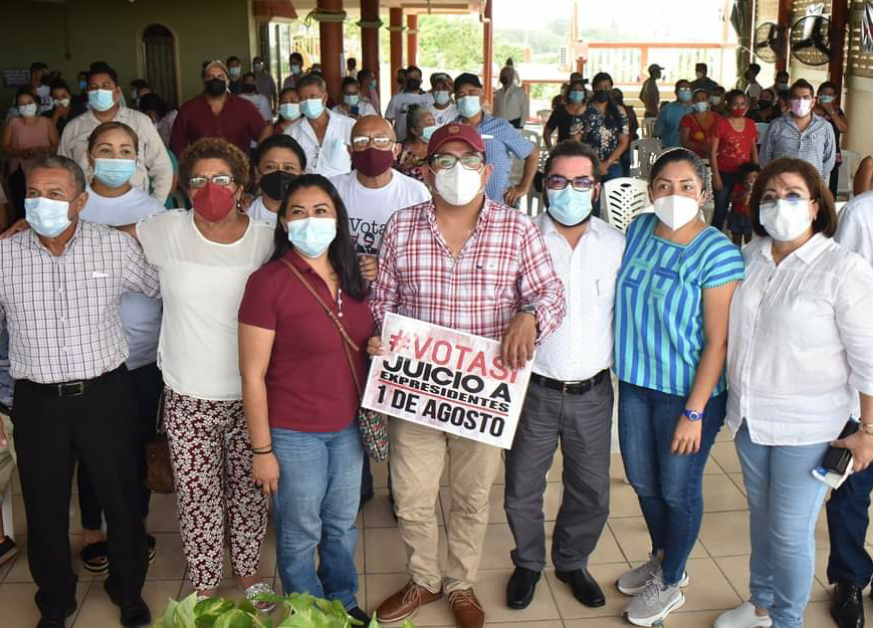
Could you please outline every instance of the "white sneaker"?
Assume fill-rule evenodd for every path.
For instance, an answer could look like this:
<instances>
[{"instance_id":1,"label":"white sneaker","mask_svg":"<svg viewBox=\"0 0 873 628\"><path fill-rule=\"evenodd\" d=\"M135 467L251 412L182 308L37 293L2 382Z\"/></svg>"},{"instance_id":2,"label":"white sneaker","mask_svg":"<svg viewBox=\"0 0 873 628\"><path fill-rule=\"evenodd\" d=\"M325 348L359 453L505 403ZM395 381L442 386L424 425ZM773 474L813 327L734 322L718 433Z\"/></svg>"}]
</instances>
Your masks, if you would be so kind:
<instances>
[{"instance_id":1,"label":"white sneaker","mask_svg":"<svg viewBox=\"0 0 873 628\"><path fill-rule=\"evenodd\" d=\"M679 585L668 586L664 584L660 568L643 590L632 598L625 608L624 615L625 619L634 625L647 627L663 625L665 619L673 611L683 606L685 602L685 597Z\"/></svg>"},{"instance_id":2,"label":"white sneaker","mask_svg":"<svg viewBox=\"0 0 873 628\"><path fill-rule=\"evenodd\" d=\"M616 583L617 589L624 594L632 596L637 594L643 591L650 580L653 578L660 568L660 559L655 555L651 555L648 562L634 569L628 571L623 574ZM690 581L687 572L683 572L683 576L679 583L679 587L686 587Z\"/></svg>"},{"instance_id":3,"label":"white sneaker","mask_svg":"<svg viewBox=\"0 0 873 628\"><path fill-rule=\"evenodd\" d=\"M758 616L755 611L755 607L752 603L747 601L735 608L721 614L716 620L714 624L714 628L768 628L773 625L770 616Z\"/></svg>"}]
</instances>

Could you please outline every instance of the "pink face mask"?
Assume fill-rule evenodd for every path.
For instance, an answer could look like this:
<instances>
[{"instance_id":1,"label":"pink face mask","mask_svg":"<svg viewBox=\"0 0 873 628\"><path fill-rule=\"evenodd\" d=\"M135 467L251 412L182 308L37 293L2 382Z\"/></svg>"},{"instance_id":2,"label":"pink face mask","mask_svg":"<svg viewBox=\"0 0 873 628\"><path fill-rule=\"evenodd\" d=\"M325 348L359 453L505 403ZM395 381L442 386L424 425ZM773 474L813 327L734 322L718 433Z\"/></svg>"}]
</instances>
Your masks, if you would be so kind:
<instances>
[{"instance_id":1,"label":"pink face mask","mask_svg":"<svg viewBox=\"0 0 873 628\"><path fill-rule=\"evenodd\" d=\"M814 103L810 100L802 99L791 99L790 104L790 109L793 114L798 117L804 117L809 114Z\"/></svg>"}]
</instances>

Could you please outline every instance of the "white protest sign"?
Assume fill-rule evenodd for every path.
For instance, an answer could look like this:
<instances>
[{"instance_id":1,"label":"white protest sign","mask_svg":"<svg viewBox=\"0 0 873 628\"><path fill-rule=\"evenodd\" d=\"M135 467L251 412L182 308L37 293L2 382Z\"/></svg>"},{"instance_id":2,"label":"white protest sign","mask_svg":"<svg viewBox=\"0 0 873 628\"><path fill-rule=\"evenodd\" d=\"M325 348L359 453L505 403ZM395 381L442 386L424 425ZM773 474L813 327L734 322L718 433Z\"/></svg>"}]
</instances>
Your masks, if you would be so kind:
<instances>
[{"instance_id":1,"label":"white protest sign","mask_svg":"<svg viewBox=\"0 0 873 628\"><path fill-rule=\"evenodd\" d=\"M373 360L361 406L398 418L413 422L462 437L507 449L511 447L531 373L532 360L522 369L511 371L499 361L500 342L394 314L388 313L383 323L382 342L387 354Z\"/></svg>"}]
</instances>

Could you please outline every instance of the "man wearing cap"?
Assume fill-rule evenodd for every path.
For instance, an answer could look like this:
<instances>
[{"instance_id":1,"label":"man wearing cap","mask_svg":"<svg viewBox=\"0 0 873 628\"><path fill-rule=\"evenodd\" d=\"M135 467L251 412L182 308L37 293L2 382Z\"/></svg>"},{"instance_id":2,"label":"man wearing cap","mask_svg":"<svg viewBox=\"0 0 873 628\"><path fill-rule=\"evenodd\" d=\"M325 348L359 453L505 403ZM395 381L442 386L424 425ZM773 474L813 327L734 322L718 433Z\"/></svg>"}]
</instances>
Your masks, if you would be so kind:
<instances>
[{"instance_id":1,"label":"man wearing cap","mask_svg":"<svg viewBox=\"0 0 873 628\"><path fill-rule=\"evenodd\" d=\"M564 292L542 237L533 222L523 214L485 196L484 191L493 167L485 162L486 145L472 125L451 122L435 131L429 143L426 174L433 200L393 213L383 235L378 276L372 287L371 309L378 326L389 311L460 331L501 341L501 359L508 368L516 370L532 358L534 346L558 328L565 312ZM482 628L486 615L473 590L488 522L489 492L500 465L501 449L403 420L392 420L389 428L395 509L401 536L407 548L410 582L382 603L375 613L381 621L394 622L414 615L422 605L438 600L445 590L458 628ZM446 524L448 555L445 572L440 569L435 506L447 454L452 503ZM371 354L382 353L380 338L374 336L367 347Z\"/></svg>"},{"instance_id":2,"label":"man wearing cap","mask_svg":"<svg viewBox=\"0 0 873 628\"><path fill-rule=\"evenodd\" d=\"M266 124L256 107L249 101L228 92L229 80L229 71L222 61L216 60L207 64L202 71L204 93L186 102L181 108L173 125L170 141L170 150L180 158L189 144L203 137L220 137L235 145L247 155L250 151L251 143L257 141Z\"/></svg>"},{"instance_id":3,"label":"man wearing cap","mask_svg":"<svg viewBox=\"0 0 873 628\"><path fill-rule=\"evenodd\" d=\"M455 99L459 114L456 121L474 128L485 142L485 151L486 162L492 170L485 189L486 196L491 200L511 206L515 206L519 199L530 190L538 165L538 149L505 120L485 113L482 109L484 91L478 77L470 73L463 73L454 80ZM522 179L516 186L510 186L509 176L511 172L513 156L525 161Z\"/></svg>"},{"instance_id":4,"label":"man wearing cap","mask_svg":"<svg viewBox=\"0 0 873 628\"><path fill-rule=\"evenodd\" d=\"M659 111L660 95L657 81L661 78L663 67L656 64L651 64L648 69L649 77L643 84L640 93L640 100L645 104L645 118L657 118Z\"/></svg>"}]
</instances>

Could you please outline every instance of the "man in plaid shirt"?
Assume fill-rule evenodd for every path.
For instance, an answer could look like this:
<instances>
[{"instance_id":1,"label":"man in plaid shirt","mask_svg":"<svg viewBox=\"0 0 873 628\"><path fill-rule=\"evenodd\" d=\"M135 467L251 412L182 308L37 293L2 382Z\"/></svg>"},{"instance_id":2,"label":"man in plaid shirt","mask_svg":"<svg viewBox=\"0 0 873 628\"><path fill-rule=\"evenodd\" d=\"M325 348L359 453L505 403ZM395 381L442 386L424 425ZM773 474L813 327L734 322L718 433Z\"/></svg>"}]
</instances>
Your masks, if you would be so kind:
<instances>
[{"instance_id":1,"label":"man in plaid shirt","mask_svg":"<svg viewBox=\"0 0 873 628\"><path fill-rule=\"evenodd\" d=\"M476 129L468 125L451 122L434 133L428 147L428 181L434 192L434 200L396 212L385 227L371 306L378 325L387 311L501 341L501 358L510 369L519 368L532 358L535 344L557 329L565 313L564 290L539 231L525 215L485 197L484 190L492 169L485 161L485 144ZM501 449L397 419L390 426L392 478L399 529L409 554L410 583L382 603L376 612L379 619L390 623L413 615L421 605L440 599L444 587L459 628L482 628L486 616L473 591L488 520L489 491L500 466ZM448 561L444 579L438 563L438 531L434 509L447 452L450 460L451 512L447 525ZM370 353L382 351L378 337L369 343Z\"/></svg>"}]
</instances>

